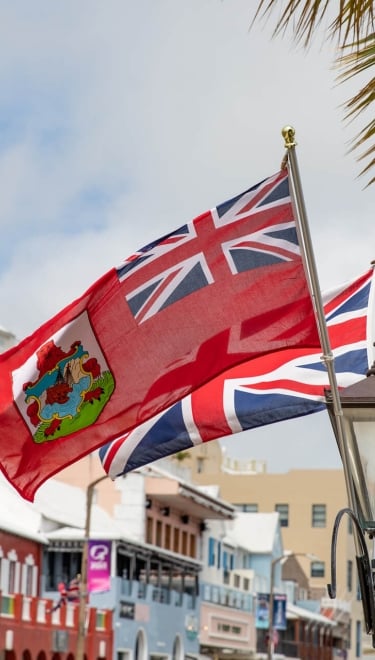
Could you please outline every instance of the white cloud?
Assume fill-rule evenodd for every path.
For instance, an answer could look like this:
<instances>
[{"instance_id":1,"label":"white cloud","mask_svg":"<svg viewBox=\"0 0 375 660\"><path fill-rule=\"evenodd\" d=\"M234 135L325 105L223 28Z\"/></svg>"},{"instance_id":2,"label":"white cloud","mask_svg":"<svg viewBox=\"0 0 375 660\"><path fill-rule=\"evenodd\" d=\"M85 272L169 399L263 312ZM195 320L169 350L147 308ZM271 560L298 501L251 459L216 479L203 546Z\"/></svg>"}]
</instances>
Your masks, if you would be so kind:
<instances>
[{"instance_id":1,"label":"white cloud","mask_svg":"<svg viewBox=\"0 0 375 660\"><path fill-rule=\"evenodd\" d=\"M301 175L321 283L325 288L362 272L374 256L373 190L361 190L365 182L355 178L359 170L353 155L344 155L353 130L343 125L341 105L350 94L351 86L337 87L331 67L334 55L333 44L317 44L308 52L293 47L288 39L271 40L271 26L249 28L253 13L248 0L192 0L139 0L134 3L92 0L48 4L37 0L29 9L22 1L5 2L0 8L0 21L4 28L0 48L0 84L4 101L0 115L0 230L3 236L0 251L0 323L22 338L83 291L110 266L115 265L134 250L278 170L284 152L281 128L290 122L296 129ZM95 194L106 203L95 205Z\"/></svg>"}]
</instances>

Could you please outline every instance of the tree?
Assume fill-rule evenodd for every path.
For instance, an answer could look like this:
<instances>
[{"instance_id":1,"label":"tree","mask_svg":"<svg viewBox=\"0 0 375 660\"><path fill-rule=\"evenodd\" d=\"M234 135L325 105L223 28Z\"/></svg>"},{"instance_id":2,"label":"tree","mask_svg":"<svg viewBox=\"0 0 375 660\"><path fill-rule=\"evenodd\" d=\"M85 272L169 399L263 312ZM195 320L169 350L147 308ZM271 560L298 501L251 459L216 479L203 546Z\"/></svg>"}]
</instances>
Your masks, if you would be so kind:
<instances>
[{"instance_id":1,"label":"tree","mask_svg":"<svg viewBox=\"0 0 375 660\"><path fill-rule=\"evenodd\" d=\"M190 453L191 452L182 450L172 455L172 459L176 460L177 462L182 463L184 460L189 459L190 455Z\"/></svg>"},{"instance_id":2,"label":"tree","mask_svg":"<svg viewBox=\"0 0 375 660\"><path fill-rule=\"evenodd\" d=\"M303 43L304 47L309 46L318 28L322 26L322 21L333 12L337 13L329 22L326 32L331 39L337 39L339 56L334 61L339 70L337 80L342 83L360 74L368 74L375 63L374 0L341 0L337 3L327 0L260 0L253 21L268 17L277 7L280 11L272 36L284 33L288 27L292 27L295 43ZM375 176L370 177L375 165L375 147L374 143L375 127L375 120L370 119L352 140L351 151L366 147L357 158L363 165L360 175L370 175L367 186L375 183ZM344 120L355 119L369 111L375 100L375 77L370 78L366 84L360 86L359 91L345 103Z\"/></svg>"}]
</instances>

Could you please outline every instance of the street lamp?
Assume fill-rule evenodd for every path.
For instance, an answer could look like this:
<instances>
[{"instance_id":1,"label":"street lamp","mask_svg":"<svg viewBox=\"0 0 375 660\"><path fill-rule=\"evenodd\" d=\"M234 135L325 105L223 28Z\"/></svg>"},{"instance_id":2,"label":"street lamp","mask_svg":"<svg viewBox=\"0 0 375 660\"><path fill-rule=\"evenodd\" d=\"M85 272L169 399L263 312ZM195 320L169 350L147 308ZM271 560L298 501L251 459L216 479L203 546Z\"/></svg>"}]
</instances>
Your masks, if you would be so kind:
<instances>
[{"instance_id":1,"label":"street lamp","mask_svg":"<svg viewBox=\"0 0 375 660\"><path fill-rule=\"evenodd\" d=\"M301 552L285 552L284 554L275 558L271 561L270 582L269 614L268 621L269 624L268 629L268 639L267 650L268 660L272 660L273 658L275 642L274 641L274 593L275 571L277 564L291 557L303 556L312 559L316 559L315 555Z\"/></svg>"},{"instance_id":2,"label":"street lamp","mask_svg":"<svg viewBox=\"0 0 375 660\"><path fill-rule=\"evenodd\" d=\"M336 598L335 551L339 524L344 513L348 514L354 523L354 539L356 544L357 566L365 622L366 632L372 634L372 644L375 649L375 621L374 562L370 561L366 539L366 533L369 539L373 539L375 535L375 365L373 365L364 379L340 391L341 419L343 434L342 443L340 443L337 417L334 413L331 391L326 391L326 401L327 407L343 463L349 499L349 507L341 510L337 515L332 537L331 570L332 583L328 586L329 597Z\"/></svg>"},{"instance_id":3,"label":"street lamp","mask_svg":"<svg viewBox=\"0 0 375 660\"><path fill-rule=\"evenodd\" d=\"M85 644L85 630L86 608L87 587L88 567L88 552L91 521L91 511L95 486L108 477L107 473L88 484L86 491L86 508L85 533L82 551L80 585L78 623L78 628L76 654L76 660L84 660Z\"/></svg>"}]
</instances>

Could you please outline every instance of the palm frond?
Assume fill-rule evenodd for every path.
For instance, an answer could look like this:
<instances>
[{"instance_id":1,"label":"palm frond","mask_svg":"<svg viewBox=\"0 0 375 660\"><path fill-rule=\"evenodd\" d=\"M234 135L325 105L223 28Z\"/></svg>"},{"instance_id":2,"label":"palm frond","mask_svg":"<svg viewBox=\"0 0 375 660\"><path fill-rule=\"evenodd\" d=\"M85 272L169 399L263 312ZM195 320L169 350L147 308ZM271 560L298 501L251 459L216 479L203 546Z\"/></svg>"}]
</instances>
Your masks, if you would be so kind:
<instances>
[{"instance_id":1,"label":"palm frond","mask_svg":"<svg viewBox=\"0 0 375 660\"><path fill-rule=\"evenodd\" d=\"M357 43L361 40L361 35L368 35L374 31L374 5L373 0L341 0L340 3L340 10L337 16L331 25L331 31L332 35L338 35L340 47L345 47L349 40L353 43Z\"/></svg>"},{"instance_id":2,"label":"palm frond","mask_svg":"<svg viewBox=\"0 0 375 660\"><path fill-rule=\"evenodd\" d=\"M348 53L338 58L337 64L341 70L337 80L341 83L345 82L354 76L365 73L375 65L375 35L373 34L359 40L356 44L350 44L346 48L353 49ZM367 112L375 101L375 79L373 76L366 84L362 86L357 94L346 102L344 106L346 111L345 120L353 120L363 113ZM372 120L355 136L350 151L355 151L364 144L372 141L369 148L358 157L359 162L374 154L375 150L373 139L375 135L375 121ZM374 159L372 159L360 173L360 177L368 173L374 166ZM373 182L373 178L367 185Z\"/></svg>"},{"instance_id":3,"label":"palm frond","mask_svg":"<svg viewBox=\"0 0 375 660\"><path fill-rule=\"evenodd\" d=\"M371 121L365 128L360 131L351 147L350 152L356 149L373 137L375 132L375 121ZM370 158L369 162L365 166L360 172L359 176L363 176L369 173L375 166L375 144L371 144L369 148L358 157L358 161L366 160L366 159ZM375 182L375 177L372 177L365 186L368 187Z\"/></svg>"},{"instance_id":4,"label":"palm frond","mask_svg":"<svg viewBox=\"0 0 375 660\"><path fill-rule=\"evenodd\" d=\"M273 33L274 37L284 32L291 25L295 42L302 42L306 48L326 17L329 22L328 27L322 32L332 38L336 38L339 50L344 53L335 64L342 70L337 79L340 83L365 72L375 65L375 50L374 19L375 15L374 0L340 0L336 3L325 0L260 0L252 24L258 19L267 19L277 7L280 11ZM362 86L357 94L344 104L346 112L344 119L351 121L368 110L375 99L375 81L373 77L369 82ZM375 132L374 122L370 122L353 139L350 151L356 150L362 145L372 140ZM359 161L373 156L374 146L370 147L358 157ZM367 174L374 166L374 159L369 161L359 175ZM374 183L373 178L367 185Z\"/></svg>"},{"instance_id":5,"label":"palm frond","mask_svg":"<svg viewBox=\"0 0 375 660\"><path fill-rule=\"evenodd\" d=\"M340 81L344 81L353 76L363 72L367 69L375 65L375 34L373 33L358 40L354 43L341 48L342 52L346 50L350 49L350 52L339 56L336 61L336 65L343 70L337 79Z\"/></svg>"},{"instance_id":6,"label":"palm frond","mask_svg":"<svg viewBox=\"0 0 375 660\"><path fill-rule=\"evenodd\" d=\"M329 4L329 0L304 0L304 5L302 0L290 0L286 3L281 1L282 9L280 18L277 21L273 33L274 37L285 31L293 19L294 24L293 29L295 41L298 42L304 39L305 47L309 43L316 28L322 21L326 13ZM277 0L261 0L256 11L253 22L260 18L267 18L272 11L276 8Z\"/></svg>"},{"instance_id":7,"label":"palm frond","mask_svg":"<svg viewBox=\"0 0 375 660\"><path fill-rule=\"evenodd\" d=\"M273 11L278 7L281 12L274 29L273 36L281 34L292 24L295 42L303 41L305 46L310 43L323 19L332 13L333 2L326 0L277 0L260 0L252 24L257 20L268 18ZM375 15L373 0L340 0L336 15L331 21L327 30L330 37L337 37L339 46L343 48L349 41L357 42L362 35L366 35L374 31L374 19Z\"/></svg>"}]
</instances>

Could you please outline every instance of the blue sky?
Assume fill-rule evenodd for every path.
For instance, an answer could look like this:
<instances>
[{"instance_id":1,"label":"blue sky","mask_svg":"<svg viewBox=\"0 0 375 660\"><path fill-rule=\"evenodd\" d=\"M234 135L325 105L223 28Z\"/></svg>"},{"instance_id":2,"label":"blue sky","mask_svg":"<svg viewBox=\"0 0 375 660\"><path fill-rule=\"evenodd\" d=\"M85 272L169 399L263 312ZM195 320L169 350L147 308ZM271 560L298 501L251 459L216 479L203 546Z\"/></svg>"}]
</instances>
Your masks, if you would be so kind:
<instances>
[{"instance_id":1,"label":"blue sky","mask_svg":"<svg viewBox=\"0 0 375 660\"><path fill-rule=\"evenodd\" d=\"M1 325L21 339L80 294L104 272L137 249L277 171L284 152L281 128L288 123L296 128L300 170L320 280L323 290L365 271L375 255L374 189L363 190L365 180L356 178L360 168L353 155L346 153L357 126L344 124L342 105L359 83L336 86L333 67L334 45L320 36L308 52L293 46L289 37L271 40L272 25L258 25L249 30L255 3L244 0L140 0L131 3L120 0L86 0L49 3L44 1L6 0L0 6L2 37L0 44L0 290ZM253 431L249 442L231 439L232 450L251 458L267 441ZM300 436L300 431L289 433L285 425L276 425L275 440L281 435ZM329 438L332 461L337 460L333 437ZM315 415L317 434L321 435L321 415Z\"/></svg>"}]
</instances>

